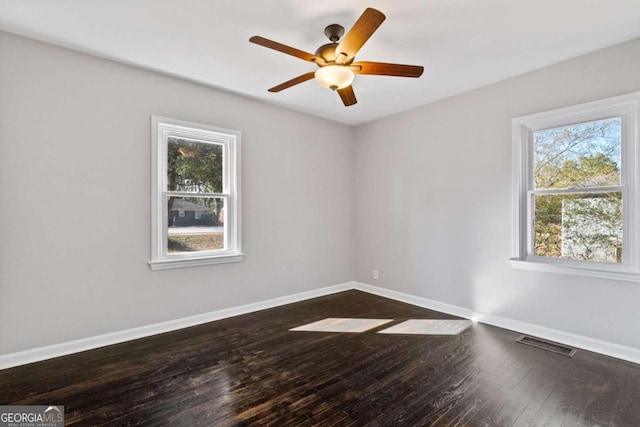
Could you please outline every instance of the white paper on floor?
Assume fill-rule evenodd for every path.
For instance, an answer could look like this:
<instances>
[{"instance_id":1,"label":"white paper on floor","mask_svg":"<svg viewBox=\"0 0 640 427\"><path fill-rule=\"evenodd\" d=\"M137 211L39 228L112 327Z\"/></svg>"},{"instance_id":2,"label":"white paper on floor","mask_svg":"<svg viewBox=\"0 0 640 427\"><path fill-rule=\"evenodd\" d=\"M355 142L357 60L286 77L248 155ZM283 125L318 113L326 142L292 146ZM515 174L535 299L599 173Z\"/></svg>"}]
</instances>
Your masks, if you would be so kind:
<instances>
[{"instance_id":1,"label":"white paper on floor","mask_svg":"<svg viewBox=\"0 0 640 427\"><path fill-rule=\"evenodd\" d=\"M472 322L468 320L433 319L432 319L411 319L378 332L384 334L408 334L431 335L456 335L462 332L470 326L471 326Z\"/></svg>"},{"instance_id":2,"label":"white paper on floor","mask_svg":"<svg viewBox=\"0 0 640 427\"><path fill-rule=\"evenodd\" d=\"M303 331L326 332L360 333L374 328L392 321L395 319L376 319L354 318L328 318L291 329L289 331Z\"/></svg>"}]
</instances>

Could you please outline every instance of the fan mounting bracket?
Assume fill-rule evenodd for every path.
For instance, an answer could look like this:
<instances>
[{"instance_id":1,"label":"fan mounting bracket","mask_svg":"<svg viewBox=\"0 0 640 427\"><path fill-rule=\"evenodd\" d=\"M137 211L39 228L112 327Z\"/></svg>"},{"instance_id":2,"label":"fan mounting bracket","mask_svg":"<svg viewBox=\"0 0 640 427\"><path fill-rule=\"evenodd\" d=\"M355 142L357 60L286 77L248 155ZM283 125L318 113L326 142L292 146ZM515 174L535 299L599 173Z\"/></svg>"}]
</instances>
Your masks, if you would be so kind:
<instances>
[{"instance_id":1,"label":"fan mounting bracket","mask_svg":"<svg viewBox=\"0 0 640 427\"><path fill-rule=\"evenodd\" d=\"M324 31L324 34L328 37L331 42L335 43L343 36L345 31L344 27L338 24L331 24L326 27Z\"/></svg>"}]
</instances>

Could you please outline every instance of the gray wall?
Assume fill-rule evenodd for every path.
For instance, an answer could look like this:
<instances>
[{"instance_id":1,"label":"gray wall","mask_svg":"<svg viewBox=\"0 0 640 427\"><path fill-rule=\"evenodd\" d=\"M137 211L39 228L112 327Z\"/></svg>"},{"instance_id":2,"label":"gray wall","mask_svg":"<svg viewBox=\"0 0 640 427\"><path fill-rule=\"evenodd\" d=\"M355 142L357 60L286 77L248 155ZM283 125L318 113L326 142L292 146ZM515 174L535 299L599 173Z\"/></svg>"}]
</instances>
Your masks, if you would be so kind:
<instances>
[{"instance_id":1,"label":"gray wall","mask_svg":"<svg viewBox=\"0 0 640 427\"><path fill-rule=\"evenodd\" d=\"M517 270L509 266L511 235L511 119L517 116L640 90L640 40L633 41L353 129L198 85L0 32L0 354L13 352L199 314L345 282L353 279L474 310L639 348L640 338L635 326L640 323L640 284ZM151 113L243 131L243 191L245 259L242 263L153 272L148 267L150 248L150 119ZM370 278L373 268L380 270L380 281Z\"/></svg>"},{"instance_id":2,"label":"gray wall","mask_svg":"<svg viewBox=\"0 0 640 427\"><path fill-rule=\"evenodd\" d=\"M352 177L354 129L198 85L0 32L0 354L7 353L175 319L346 282L352 279ZM153 272L148 268L150 250L150 114L241 130L245 262L232 264Z\"/></svg>"},{"instance_id":3,"label":"gray wall","mask_svg":"<svg viewBox=\"0 0 640 427\"><path fill-rule=\"evenodd\" d=\"M640 39L630 42L555 65L366 125L358 127L355 160L356 242L356 277L359 281L467 308L481 313L505 317L633 347L640 348L639 323L640 284L512 269L508 262L511 255L511 118L519 116L640 90ZM380 270L380 280L372 280L372 269Z\"/></svg>"}]
</instances>

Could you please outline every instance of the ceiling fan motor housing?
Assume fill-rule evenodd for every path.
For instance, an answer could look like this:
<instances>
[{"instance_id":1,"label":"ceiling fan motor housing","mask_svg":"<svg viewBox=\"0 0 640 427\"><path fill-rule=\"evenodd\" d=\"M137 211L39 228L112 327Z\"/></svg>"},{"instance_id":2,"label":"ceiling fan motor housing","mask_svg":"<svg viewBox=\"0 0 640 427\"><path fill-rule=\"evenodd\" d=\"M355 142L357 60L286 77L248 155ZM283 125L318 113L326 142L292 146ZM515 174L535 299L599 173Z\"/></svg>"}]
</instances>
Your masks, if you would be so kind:
<instances>
[{"instance_id":1,"label":"ceiling fan motor housing","mask_svg":"<svg viewBox=\"0 0 640 427\"><path fill-rule=\"evenodd\" d=\"M333 63L336 58L335 51L339 43L328 43L321 46L315 51L315 55L321 58L328 63Z\"/></svg>"},{"instance_id":2,"label":"ceiling fan motor housing","mask_svg":"<svg viewBox=\"0 0 640 427\"><path fill-rule=\"evenodd\" d=\"M324 32L327 37L331 40L331 43L328 43L321 46L315 51L315 55L321 58L328 63L334 63L336 59L335 51L338 45L338 41L343 35L345 31L341 25L335 24L331 24L325 28ZM354 60L352 59L349 63L350 63ZM344 66L349 64L345 63Z\"/></svg>"}]
</instances>

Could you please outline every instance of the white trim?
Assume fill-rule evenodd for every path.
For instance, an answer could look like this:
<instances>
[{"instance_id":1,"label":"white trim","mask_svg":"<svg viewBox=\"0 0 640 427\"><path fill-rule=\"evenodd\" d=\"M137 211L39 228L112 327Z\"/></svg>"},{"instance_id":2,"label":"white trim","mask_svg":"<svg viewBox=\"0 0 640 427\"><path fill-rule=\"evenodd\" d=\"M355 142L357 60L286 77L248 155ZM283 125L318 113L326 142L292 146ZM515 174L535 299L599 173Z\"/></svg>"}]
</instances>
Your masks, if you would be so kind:
<instances>
[{"instance_id":1,"label":"white trim","mask_svg":"<svg viewBox=\"0 0 640 427\"><path fill-rule=\"evenodd\" d=\"M149 263L150 269L154 271L197 266L211 265L227 263L239 262L243 261L244 254L240 253L241 254L225 255L218 255L210 257L186 258L168 260L150 261Z\"/></svg>"},{"instance_id":2,"label":"white trim","mask_svg":"<svg viewBox=\"0 0 640 427\"><path fill-rule=\"evenodd\" d=\"M353 281L336 285L253 303L197 315L110 333L18 352L0 355L0 370L94 349L106 346L177 330L254 312L345 291L354 289Z\"/></svg>"},{"instance_id":3,"label":"white trim","mask_svg":"<svg viewBox=\"0 0 640 427\"><path fill-rule=\"evenodd\" d=\"M610 186L606 187L602 187L589 187L558 189L547 189L529 190L527 195L551 195L574 194L595 194L608 193L619 192L623 194L625 187L621 186Z\"/></svg>"},{"instance_id":4,"label":"white trim","mask_svg":"<svg viewBox=\"0 0 640 427\"><path fill-rule=\"evenodd\" d=\"M630 271L607 269L608 265L602 265L601 268L575 267L568 262L563 264L564 260L537 262L533 260L541 257L534 257L526 260L514 259L509 259L510 266L516 269L552 273L565 274L602 279L640 283L640 274Z\"/></svg>"},{"instance_id":5,"label":"white trim","mask_svg":"<svg viewBox=\"0 0 640 427\"><path fill-rule=\"evenodd\" d=\"M588 337L541 326L504 317L476 312L470 309L403 293L358 282L355 282L355 289L398 301L476 321L486 324L553 341L574 347L602 354L635 363L640 363L640 349L621 345Z\"/></svg>"},{"instance_id":6,"label":"white trim","mask_svg":"<svg viewBox=\"0 0 640 427\"><path fill-rule=\"evenodd\" d=\"M232 262L239 262L243 260L242 246L241 181L241 131L234 130L153 115L151 115L151 162L152 166L151 175L152 188L151 203L151 258L149 265L152 270L160 270ZM224 229L225 250L167 254L166 246L167 238L167 210L166 197L172 195L185 197L224 198L225 220ZM167 158L167 141L171 135L223 146L223 186L222 193L197 193L168 191L166 182Z\"/></svg>"},{"instance_id":7,"label":"white trim","mask_svg":"<svg viewBox=\"0 0 640 427\"><path fill-rule=\"evenodd\" d=\"M635 363L640 363L640 349L620 345L504 317L481 313L462 307L354 281L254 303L140 327L18 352L0 355L0 370L94 349L185 328L283 305L354 289L375 295L444 313L481 322L490 325L542 338Z\"/></svg>"},{"instance_id":8,"label":"white trim","mask_svg":"<svg viewBox=\"0 0 640 427\"><path fill-rule=\"evenodd\" d=\"M629 94L515 118L512 121L512 248L511 265L515 268L635 282L640 282L640 264L637 259L640 248L640 231L637 225L640 215L637 205L640 191L640 176L638 155L638 136L640 123L640 91ZM532 218L528 204L531 194L559 194L583 192L604 192L621 191L623 195L623 239L624 249L623 262L619 264L596 263L588 261L546 258L534 256L529 246L532 234ZM622 117L622 181L620 186L592 189L534 190L531 181L531 173L533 150L531 135L536 131L609 118L610 117Z\"/></svg>"},{"instance_id":9,"label":"white trim","mask_svg":"<svg viewBox=\"0 0 640 427\"><path fill-rule=\"evenodd\" d=\"M375 295L424 308L469 319L474 318L476 313L468 309L461 307L404 293L359 282L354 282L354 289Z\"/></svg>"},{"instance_id":10,"label":"white trim","mask_svg":"<svg viewBox=\"0 0 640 427\"><path fill-rule=\"evenodd\" d=\"M528 224L527 214L526 199L522 195L527 193L527 183L528 171L526 166L528 162L522 160L528 155L524 149L525 144L523 144L527 137L527 132L526 128L514 119L512 122L512 219L512 258L521 258L522 254L526 254L526 246L527 242L526 235L521 228L521 224Z\"/></svg>"}]
</instances>

